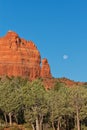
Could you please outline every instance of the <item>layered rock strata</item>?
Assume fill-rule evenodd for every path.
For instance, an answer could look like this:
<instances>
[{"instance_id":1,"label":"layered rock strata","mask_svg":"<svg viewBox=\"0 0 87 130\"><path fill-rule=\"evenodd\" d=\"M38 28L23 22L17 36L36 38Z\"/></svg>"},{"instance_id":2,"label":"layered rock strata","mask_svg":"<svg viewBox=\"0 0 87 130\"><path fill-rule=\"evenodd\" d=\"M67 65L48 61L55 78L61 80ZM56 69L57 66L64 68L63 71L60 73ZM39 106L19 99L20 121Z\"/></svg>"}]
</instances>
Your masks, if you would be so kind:
<instances>
[{"instance_id":1,"label":"layered rock strata","mask_svg":"<svg viewBox=\"0 0 87 130\"><path fill-rule=\"evenodd\" d=\"M28 78L29 80L33 80L33 79L42 77L42 78L46 77L51 78L52 76L51 77L50 67L47 60L45 59L42 60L42 67L40 66L41 62L41 58L40 53L37 48L35 44L31 41L26 41L26 40L19 37L16 33L12 31L8 31L8 34L7 32L6 36L0 38L0 76L4 75L11 76L19 76Z\"/></svg>"}]
</instances>

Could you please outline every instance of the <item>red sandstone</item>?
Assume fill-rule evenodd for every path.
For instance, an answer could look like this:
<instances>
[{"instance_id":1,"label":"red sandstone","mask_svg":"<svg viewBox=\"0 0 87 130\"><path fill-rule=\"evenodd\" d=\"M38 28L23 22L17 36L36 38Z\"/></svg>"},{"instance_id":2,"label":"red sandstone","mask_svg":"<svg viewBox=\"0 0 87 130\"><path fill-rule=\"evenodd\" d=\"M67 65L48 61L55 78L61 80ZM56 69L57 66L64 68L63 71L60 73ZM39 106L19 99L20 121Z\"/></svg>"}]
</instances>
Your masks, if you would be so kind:
<instances>
[{"instance_id":1,"label":"red sandstone","mask_svg":"<svg viewBox=\"0 0 87 130\"><path fill-rule=\"evenodd\" d=\"M32 41L26 41L26 40L19 37L15 32L9 31L4 37L0 38L0 75L3 76L1 75L14 76L19 76L28 78L30 80L35 79L40 77L44 78L48 77L46 78L51 78L52 76L51 77L50 67L48 63L47 59L43 59L42 62L42 67L40 66L41 62L41 58L40 53L35 45Z\"/></svg>"}]
</instances>

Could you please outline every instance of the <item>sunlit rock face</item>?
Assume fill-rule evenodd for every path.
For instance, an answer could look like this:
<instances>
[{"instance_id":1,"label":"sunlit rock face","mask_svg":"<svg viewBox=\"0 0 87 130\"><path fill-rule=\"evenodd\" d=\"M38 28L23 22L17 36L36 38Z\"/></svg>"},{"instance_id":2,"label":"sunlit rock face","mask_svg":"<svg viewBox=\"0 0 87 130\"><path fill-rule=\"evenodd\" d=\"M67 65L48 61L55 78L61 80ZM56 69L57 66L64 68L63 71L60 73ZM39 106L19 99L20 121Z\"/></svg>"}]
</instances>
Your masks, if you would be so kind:
<instances>
[{"instance_id":1,"label":"sunlit rock face","mask_svg":"<svg viewBox=\"0 0 87 130\"><path fill-rule=\"evenodd\" d=\"M25 77L31 80L42 77L51 77L50 68L50 66L49 66L47 61L42 60L42 67L40 66L41 62L41 58L40 53L35 45L32 41L26 41L26 40L19 37L16 33L12 31L8 31L6 35L5 36L0 38L0 76L4 75L11 76L18 76Z\"/></svg>"},{"instance_id":2,"label":"sunlit rock face","mask_svg":"<svg viewBox=\"0 0 87 130\"><path fill-rule=\"evenodd\" d=\"M50 67L46 58L44 58L43 60L42 58L42 62L41 73L41 77L44 78L51 78L52 76L50 71Z\"/></svg>"}]
</instances>

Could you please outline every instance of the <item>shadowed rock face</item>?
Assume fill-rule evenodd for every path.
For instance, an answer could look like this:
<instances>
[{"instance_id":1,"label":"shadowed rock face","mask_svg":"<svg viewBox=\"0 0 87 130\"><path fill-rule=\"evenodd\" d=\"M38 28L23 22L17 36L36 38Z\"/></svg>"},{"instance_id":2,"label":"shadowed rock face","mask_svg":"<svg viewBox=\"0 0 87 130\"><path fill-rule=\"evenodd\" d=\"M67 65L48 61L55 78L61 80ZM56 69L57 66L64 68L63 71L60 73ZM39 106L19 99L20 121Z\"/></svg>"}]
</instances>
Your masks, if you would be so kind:
<instances>
[{"instance_id":1,"label":"shadowed rock face","mask_svg":"<svg viewBox=\"0 0 87 130\"><path fill-rule=\"evenodd\" d=\"M40 67L41 59L40 53L39 52L37 48L33 42L31 41L27 41L19 37L15 32L9 31L4 37L0 38L0 75L3 76L1 75L14 76L20 76L25 77L31 80L35 79L36 78L42 77L44 78L48 77L48 78L52 77L50 71L50 67L47 60L45 59L42 60L42 67Z\"/></svg>"}]
</instances>

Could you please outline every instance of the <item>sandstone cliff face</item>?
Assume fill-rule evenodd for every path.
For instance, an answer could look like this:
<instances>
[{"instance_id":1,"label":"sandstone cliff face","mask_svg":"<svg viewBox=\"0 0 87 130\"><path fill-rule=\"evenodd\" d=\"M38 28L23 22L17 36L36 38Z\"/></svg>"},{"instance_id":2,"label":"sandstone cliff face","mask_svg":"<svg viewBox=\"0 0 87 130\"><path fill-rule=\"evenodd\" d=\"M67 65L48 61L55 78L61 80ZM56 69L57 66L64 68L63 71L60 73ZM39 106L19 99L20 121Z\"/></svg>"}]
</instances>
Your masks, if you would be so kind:
<instances>
[{"instance_id":1,"label":"sandstone cliff face","mask_svg":"<svg viewBox=\"0 0 87 130\"><path fill-rule=\"evenodd\" d=\"M31 80L36 79L34 78L45 77L49 77L50 79L51 75L50 70L50 66L48 64L47 60L42 60L42 67L40 67L41 59L40 53L39 52L37 48L33 42L31 41L26 41L26 40L19 37L15 32L9 31L4 37L0 38L0 75L3 76L1 75L16 76L20 76L25 77Z\"/></svg>"},{"instance_id":2,"label":"sandstone cliff face","mask_svg":"<svg viewBox=\"0 0 87 130\"><path fill-rule=\"evenodd\" d=\"M52 78L50 70L50 67L46 58L45 58L41 60L43 61L42 62L41 73L41 77L44 78Z\"/></svg>"}]
</instances>

